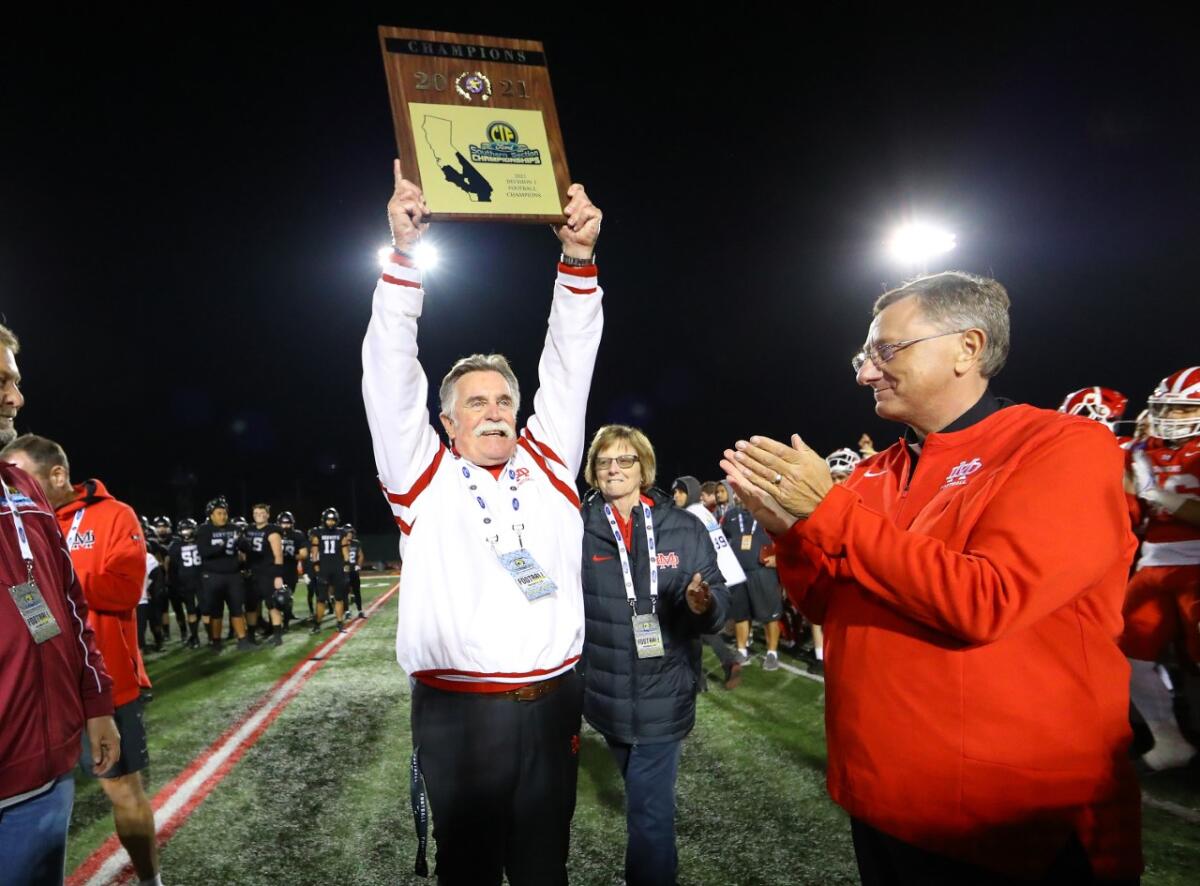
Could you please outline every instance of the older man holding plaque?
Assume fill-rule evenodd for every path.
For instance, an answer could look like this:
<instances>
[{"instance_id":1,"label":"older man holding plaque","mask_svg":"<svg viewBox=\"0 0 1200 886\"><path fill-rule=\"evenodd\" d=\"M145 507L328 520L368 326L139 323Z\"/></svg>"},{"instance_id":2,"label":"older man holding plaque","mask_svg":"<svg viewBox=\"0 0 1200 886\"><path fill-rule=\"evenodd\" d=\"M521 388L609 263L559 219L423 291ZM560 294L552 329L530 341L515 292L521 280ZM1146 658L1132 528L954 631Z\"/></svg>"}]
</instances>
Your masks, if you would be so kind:
<instances>
[{"instance_id":1,"label":"older man holding plaque","mask_svg":"<svg viewBox=\"0 0 1200 886\"><path fill-rule=\"evenodd\" d=\"M425 295L412 253L426 227L428 210L419 187L404 179L396 161L394 194L388 206L395 249L374 292L373 312L363 347L363 392L381 484L400 530L404 575L396 645L398 661L412 678L413 796L420 845L416 872L425 873L426 795L433 820L439 884L520 884L564 884L576 784L583 687L574 667L581 654L584 625L580 565L583 529L574 482L582 461L586 404L602 328L601 297L593 255L602 217L580 185L572 185L558 236L562 244L532 414L518 434L520 386L508 362L501 354L473 355L457 361L440 383L440 421L450 444L443 443L429 422L426 376L417 358L417 328Z\"/></svg>"},{"instance_id":2,"label":"older man holding plaque","mask_svg":"<svg viewBox=\"0 0 1200 886\"><path fill-rule=\"evenodd\" d=\"M997 281L952 272L922 278L879 297L865 345L853 362L858 384L872 388L877 415L909 426L901 441L857 465L845 485L833 486L827 462L794 436L791 446L757 436L737 443L721 464L763 525L776 536L780 578L811 620L824 626L830 793L851 815L856 854L864 883L1136 883L1140 869L1139 796L1128 756L1128 666L1117 646L1125 581L1133 548L1122 487L1122 454L1109 431L1091 420L997 400L988 387L1008 356L1009 298Z\"/></svg>"}]
</instances>

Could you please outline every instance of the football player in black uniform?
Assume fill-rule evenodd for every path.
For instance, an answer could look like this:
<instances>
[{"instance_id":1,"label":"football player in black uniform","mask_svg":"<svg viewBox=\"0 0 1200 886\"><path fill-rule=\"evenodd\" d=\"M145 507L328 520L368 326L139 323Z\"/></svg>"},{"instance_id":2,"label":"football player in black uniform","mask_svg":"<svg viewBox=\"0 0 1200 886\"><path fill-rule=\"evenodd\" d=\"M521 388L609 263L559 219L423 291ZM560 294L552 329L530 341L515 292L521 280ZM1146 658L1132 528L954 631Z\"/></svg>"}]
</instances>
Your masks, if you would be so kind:
<instances>
[{"instance_id":1,"label":"football player in black uniform","mask_svg":"<svg viewBox=\"0 0 1200 886\"><path fill-rule=\"evenodd\" d=\"M335 508L327 508L322 514L322 525L316 528L310 538L310 555L314 562L314 571L333 593L337 628L339 632L345 632L344 618L348 586L349 563L348 558L350 539L347 533L338 526L339 515ZM312 633L318 632L324 615L325 605L318 598L316 620Z\"/></svg>"},{"instance_id":2,"label":"football player in black uniform","mask_svg":"<svg viewBox=\"0 0 1200 886\"><path fill-rule=\"evenodd\" d=\"M352 524L346 523L342 528L347 534L350 540L348 551L348 563L350 567L348 575L348 597L353 600L357 610L357 616L360 620L366 618L362 603L361 582L362 554L362 547L357 538L356 531Z\"/></svg>"},{"instance_id":3,"label":"football player in black uniform","mask_svg":"<svg viewBox=\"0 0 1200 886\"><path fill-rule=\"evenodd\" d=\"M291 511L282 511L276 518L276 524L280 527L283 556L283 580L287 590L286 607L284 611L284 623L285 629L289 621L295 619L293 608L293 597L298 577L298 563L308 561L308 546L305 534L295 528L295 520ZM310 616L312 613L312 591L310 586L309 593Z\"/></svg>"},{"instance_id":4,"label":"football player in black uniform","mask_svg":"<svg viewBox=\"0 0 1200 886\"><path fill-rule=\"evenodd\" d=\"M197 530L196 539L202 562L202 585L205 609L209 615L210 641L214 651L221 652L222 642L223 606L227 604L230 612L230 620L238 640L237 649L244 651L257 648L257 641L247 635L244 604L245 587L240 574L239 552L237 548L238 531L229 521L228 504L222 496L207 503L208 521Z\"/></svg>"},{"instance_id":5,"label":"football player in black uniform","mask_svg":"<svg viewBox=\"0 0 1200 886\"><path fill-rule=\"evenodd\" d=\"M328 605L327 585L316 570L316 560L311 554L311 539L315 534L320 532L321 527L319 524L308 530L305 536L305 544L304 548L307 553L303 567L308 580L307 602L310 614L309 621L315 625L318 624L314 607L314 600L321 603L324 607Z\"/></svg>"},{"instance_id":6,"label":"football player in black uniform","mask_svg":"<svg viewBox=\"0 0 1200 886\"><path fill-rule=\"evenodd\" d=\"M200 579L202 564L195 537L197 526L195 519L185 518L178 522L179 535L168 548L168 584L172 602L178 615L180 606L186 610L186 623L181 622L180 631L189 648L199 647L197 603L200 593Z\"/></svg>"},{"instance_id":7,"label":"football player in black uniform","mask_svg":"<svg viewBox=\"0 0 1200 886\"><path fill-rule=\"evenodd\" d=\"M161 620L162 632L165 639L170 640L170 611L174 608L181 641L187 641L187 626L185 610L172 585L170 563L168 558L171 545L176 538L172 530L172 523L169 517L161 514L152 521L155 541L161 546L164 566L166 598L165 604L161 606Z\"/></svg>"},{"instance_id":8,"label":"football player in black uniform","mask_svg":"<svg viewBox=\"0 0 1200 886\"><path fill-rule=\"evenodd\" d=\"M282 633L284 601L283 556L282 534L280 528L269 521L269 505L262 503L253 505L252 513L254 524L247 529L239 543L245 555L252 576L253 596L247 603L248 612L259 608L262 602L266 603L269 611L271 644L277 646L282 645Z\"/></svg>"}]
</instances>

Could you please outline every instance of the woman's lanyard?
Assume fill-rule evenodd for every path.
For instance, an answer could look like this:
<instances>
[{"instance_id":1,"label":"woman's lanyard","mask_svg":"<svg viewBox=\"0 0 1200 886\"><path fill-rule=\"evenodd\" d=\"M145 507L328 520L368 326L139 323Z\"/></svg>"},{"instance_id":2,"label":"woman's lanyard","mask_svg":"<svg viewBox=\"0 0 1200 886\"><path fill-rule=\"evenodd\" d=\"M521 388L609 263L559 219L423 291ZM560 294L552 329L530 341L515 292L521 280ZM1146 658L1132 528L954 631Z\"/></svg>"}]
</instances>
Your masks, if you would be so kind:
<instances>
[{"instance_id":1,"label":"woman's lanyard","mask_svg":"<svg viewBox=\"0 0 1200 886\"><path fill-rule=\"evenodd\" d=\"M622 534L610 505L605 503L604 511L617 544L617 548L621 563L627 599L631 607L636 613L636 594L634 586L631 565ZM650 587L651 613L655 614L658 592L658 575L653 522L650 508L643 501L641 505L644 517L650 573Z\"/></svg>"}]
</instances>

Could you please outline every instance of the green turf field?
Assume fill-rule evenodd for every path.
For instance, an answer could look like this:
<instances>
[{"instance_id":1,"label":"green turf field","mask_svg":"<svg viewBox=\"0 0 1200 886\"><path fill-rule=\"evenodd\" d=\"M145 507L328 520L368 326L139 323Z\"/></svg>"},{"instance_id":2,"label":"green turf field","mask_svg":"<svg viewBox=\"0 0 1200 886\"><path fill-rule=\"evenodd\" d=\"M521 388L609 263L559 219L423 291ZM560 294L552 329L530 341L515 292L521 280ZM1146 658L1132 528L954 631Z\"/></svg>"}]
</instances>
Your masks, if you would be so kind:
<instances>
[{"instance_id":1,"label":"green turf field","mask_svg":"<svg viewBox=\"0 0 1200 886\"><path fill-rule=\"evenodd\" d=\"M329 660L162 850L163 877L168 884L352 884L433 883L411 875L416 843L408 800L407 768L410 745L407 680L394 661L395 604L391 600ZM821 684L783 671L768 673L752 666L737 691L715 688L699 699L697 728L685 745L678 784L680 883L716 886L857 883L846 817L825 795ZM181 649L177 639L147 660L156 696L146 713L152 759L149 788L152 794L173 778L263 692L331 633L313 638L299 625L285 637L284 647L243 654ZM585 728L571 858L572 884L620 884L624 841L621 782L601 739ZM1146 884L1194 884L1200 864L1200 827L1166 811L1145 809ZM79 778L67 867L71 871L112 832L105 797L92 779ZM1200 785L1171 774L1149 782L1155 797L1200 811ZM364 597L372 600L391 587L391 579L363 580ZM705 663L710 675L720 671L707 649ZM301 590L296 612L306 611Z\"/></svg>"}]
</instances>

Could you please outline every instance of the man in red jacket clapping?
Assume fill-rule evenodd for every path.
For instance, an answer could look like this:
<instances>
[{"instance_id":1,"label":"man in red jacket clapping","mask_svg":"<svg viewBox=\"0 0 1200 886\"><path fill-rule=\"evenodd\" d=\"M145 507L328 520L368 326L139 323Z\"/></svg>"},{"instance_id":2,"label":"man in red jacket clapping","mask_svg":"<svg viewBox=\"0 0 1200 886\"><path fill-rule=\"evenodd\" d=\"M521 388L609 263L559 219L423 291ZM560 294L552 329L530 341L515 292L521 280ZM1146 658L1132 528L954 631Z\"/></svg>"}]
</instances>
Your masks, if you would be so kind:
<instances>
[{"instance_id":1,"label":"man in red jacket clapping","mask_svg":"<svg viewBox=\"0 0 1200 886\"><path fill-rule=\"evenodd\" d=\"M721 465L776 542L782 583L811 620L824 625L829 790L849 814L863 883L1133 883L1141 870L1139 793L1128 756L1128 666L1117 645L1125 583L1134 547L1122 487L1122 453L1110 431L1086 419L999 401L988 388L1009 353L1008 294L997 281L950 271L920 279L880 296L864 347L853 362L858 384L872 388L877 416L908 425L903 439L857 465L845 485L833 486L826 462L794 435L791 447L759 436L738 442Z\"/></svg>"}]
</instances>

